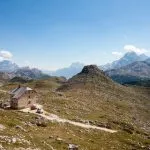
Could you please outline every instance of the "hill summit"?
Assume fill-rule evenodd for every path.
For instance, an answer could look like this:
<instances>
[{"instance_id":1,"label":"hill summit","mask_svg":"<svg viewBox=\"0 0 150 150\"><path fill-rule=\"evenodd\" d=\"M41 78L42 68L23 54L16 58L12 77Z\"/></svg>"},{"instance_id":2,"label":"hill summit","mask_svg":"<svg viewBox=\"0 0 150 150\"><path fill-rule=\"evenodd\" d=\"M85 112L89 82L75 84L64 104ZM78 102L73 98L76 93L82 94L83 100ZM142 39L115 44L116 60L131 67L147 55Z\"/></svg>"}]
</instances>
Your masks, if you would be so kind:
<instances>
[{"instance_id":1,"label":"hill summit","mask_svg":"<svg viewBox=\"0 0 150 150\"><path fill-rule=\"evenodd\" d=\"M89 66L84 66L84 68L82 70L78 75L83 74L88 74L91 75L89 74L94 75L99 75L103 74L103 70L102 72L96 65L87 65Z\"/></svg>"},{"instance_id":2,"label":"hill summit","mask_svg":"<svg viewBox=\"0 0 150 150\"><path fill-rule=\"evenodd\" d=\"M85 89L85 86L96 86L94 87L103 86L109 86L113 84L113 85L115 84L109 77L108 78L106 74L95 65L87 65L89 66L84 66L81 72L69 79L60 89L63 89L68 88L66 89L78 87L79 88L84 87Z\"/></svg>"}]
</instances>

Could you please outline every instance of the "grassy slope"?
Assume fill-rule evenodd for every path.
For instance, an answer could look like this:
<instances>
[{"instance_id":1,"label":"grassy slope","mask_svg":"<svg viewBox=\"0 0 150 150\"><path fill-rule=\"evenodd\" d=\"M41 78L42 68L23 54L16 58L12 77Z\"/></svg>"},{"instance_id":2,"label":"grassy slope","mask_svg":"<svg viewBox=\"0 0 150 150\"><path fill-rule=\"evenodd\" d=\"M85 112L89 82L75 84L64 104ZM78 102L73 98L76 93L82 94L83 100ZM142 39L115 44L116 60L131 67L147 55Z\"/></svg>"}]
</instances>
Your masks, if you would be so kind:
<instances>
[{"instance_id":1,"label":"grassy slope","mask_svg":"<svg viewBox=\"0 0 150 150\"><path fill-rule=\"evenodd\" d=\"M67 148L68 143L72 143L80 145L80 149L98 150L103 148L104 150L111 149L145 149L141 147L143 146L147 147L150 143L148 138L150 131L148 123L149 119L150 109L149 111L150 103L149 98L150 88L125 88L121 86L119 89L114 86L108 86L106 91L106 86L94 86L94 87L89 84L84 85L80 85L75 88L65 91L62 93L53 91L61 84L58 80L48 79L50 80L35 81L27 84L37 90L39 94L39 102L45 106L46 110L52 113L58 114L59 116L79 121L90 120L90 123L115 129L119 129L119 132L115 134L112 134L95 130L87 130L77 127L72 126L67 124L61 125L63 124L51 123L49 122L47 127L28 126L24 125L24 122L31 122L35 120L35 116L21 113L14 111L6 110L4 111L0 110L0 124L6 125L6 129L4 131L0 131L0 135L9 135L7 136L15 135L19 136L23 135L25 139L30 141L33 145L21 144L2 144L8 148L17 147L37 147L42 149L50 149L48 145L50 145L59 150ZM14 83L3 87L3 89L11 89L17 85ZM17 125L21 125L27 132L16 130L15 127ZM63 138L62 142L57 141L57 137ZM128 133L133 131L133 134ZM52 138L48 137L52 136Z\"/></svg>"}]
</instances>

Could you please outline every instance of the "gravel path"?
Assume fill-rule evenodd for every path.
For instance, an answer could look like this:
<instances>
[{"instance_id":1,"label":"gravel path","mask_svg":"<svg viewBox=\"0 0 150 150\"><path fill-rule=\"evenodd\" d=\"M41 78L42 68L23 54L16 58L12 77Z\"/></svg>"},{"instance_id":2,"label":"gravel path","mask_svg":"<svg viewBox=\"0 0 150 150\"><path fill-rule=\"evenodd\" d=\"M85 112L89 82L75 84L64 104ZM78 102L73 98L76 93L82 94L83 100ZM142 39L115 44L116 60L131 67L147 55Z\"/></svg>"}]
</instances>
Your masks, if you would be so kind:
<instances>
[{"instance_id":1,"label":"gravel path","mask_svg":"<svg viewBox=\"0 0 150 150\"><path fill-rule=\"evenodd\" d=\"M9 93L7 91L3 90L0 89L0 92L7 93Z\"/></svg>"},{"instance_id":2,"label":"gravel path","mask_svg":"<svg viewBox=\"0 0 150 150\"><path fill-rule=\"evenodd\" d=\"M77 126L88 129L95 129L105 131L110 133L114 133L118 131L114 130L113 130L102 127L94 126L95 125L86 124L82 123L69 120L61 118L58 116L54 114L49 114L49 113L44 111L44 112L45 113L41 114L36 113L36 110L30 110L29 108L25 108L27 109L23 109L19 111L30 113L36 114L51 121L54 121L63 123L67 123Z\"/></svg>"}]
</instances>

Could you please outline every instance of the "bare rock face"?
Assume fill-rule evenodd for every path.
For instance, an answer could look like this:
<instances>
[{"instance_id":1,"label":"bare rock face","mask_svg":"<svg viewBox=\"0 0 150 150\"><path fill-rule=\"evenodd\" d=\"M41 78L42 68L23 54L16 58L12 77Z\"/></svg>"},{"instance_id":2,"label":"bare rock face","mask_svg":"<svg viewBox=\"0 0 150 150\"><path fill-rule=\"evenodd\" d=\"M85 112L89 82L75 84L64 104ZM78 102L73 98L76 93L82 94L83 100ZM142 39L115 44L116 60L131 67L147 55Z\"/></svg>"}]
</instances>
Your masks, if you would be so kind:
<instances>
[{"instance_id":1,"label":"bare rock face","mask_svg":"<svg viewBox=\"0 0 150 150\"><path fill-rule=\"evenodd\" d=\"M95 65L87 65L89 66L84 66L84 67L80 73L78 74L96 74L94 75L99 74L103 73L103 71L102 71Z\"/></svg>"},{"instance_id":2,"label":"bare rock face","mask_svg":"<svg viewBox=\"0 0 150 150\"><path fill-rule=\"evenodd\" d=\"M99 82L108 80L110 81L112 80L108 78L103 71L99 69L96 65L87 65L89 66L84 66L84 67L81 72L76 75L69 80L68 81L68 82L72 82L81 81L81 82L83 81L85 83L91 82L95 82L96 80L97 84Z\"/></svg>"}]
</instances>

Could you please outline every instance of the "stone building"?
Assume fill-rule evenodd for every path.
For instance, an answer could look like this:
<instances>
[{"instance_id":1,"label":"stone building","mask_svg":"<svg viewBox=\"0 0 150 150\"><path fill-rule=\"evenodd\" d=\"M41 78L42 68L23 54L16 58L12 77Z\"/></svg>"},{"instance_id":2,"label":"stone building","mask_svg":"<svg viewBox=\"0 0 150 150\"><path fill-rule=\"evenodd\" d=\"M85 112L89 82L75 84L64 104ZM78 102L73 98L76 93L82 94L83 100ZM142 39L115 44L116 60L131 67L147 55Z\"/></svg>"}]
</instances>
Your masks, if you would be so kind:
<instances>
[{"instance_id":1,"label":"stone building","mask_svg":"<svg viewBox=\"0 0 150 150\"><path fill-rule=\"evenodd\" d=\"M28 87L24 87L18 86L18 87L14 89L11 91L10 91L9 95L10 93L10 107L13 109L18 109L31 107L34 104L36 104L37 98L37 92L34 90Z\"/></svg>"}]
</instances>

